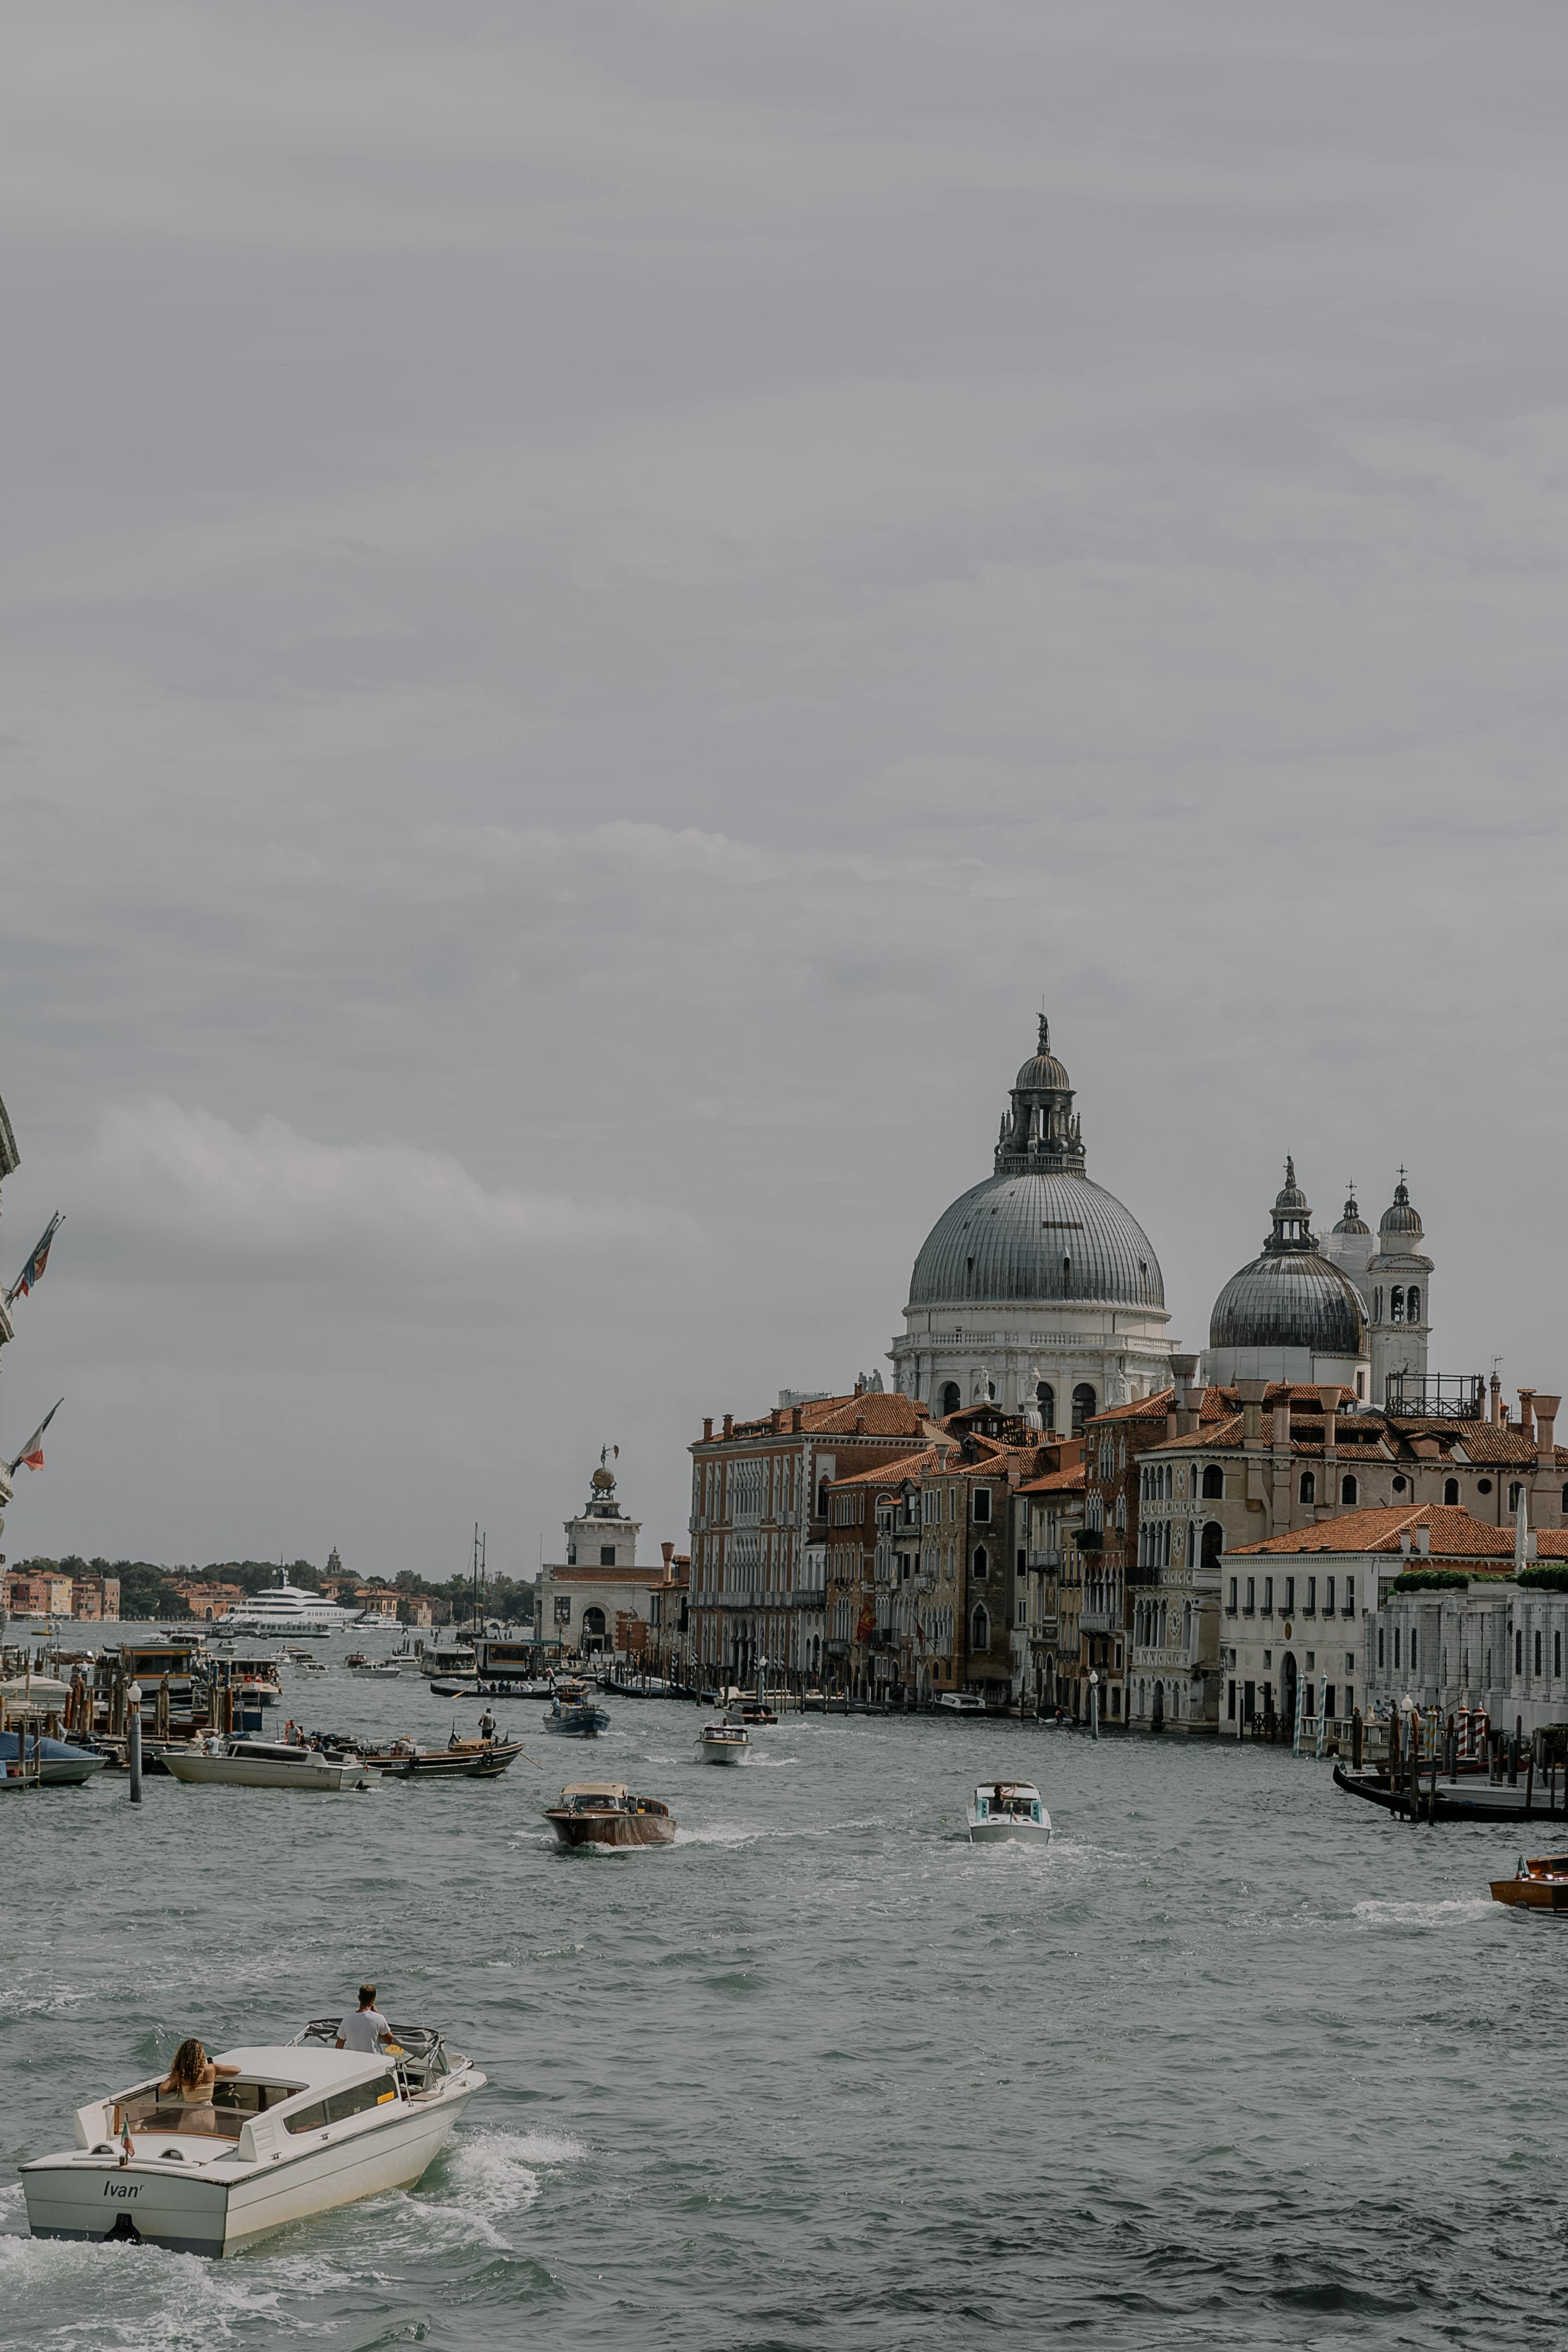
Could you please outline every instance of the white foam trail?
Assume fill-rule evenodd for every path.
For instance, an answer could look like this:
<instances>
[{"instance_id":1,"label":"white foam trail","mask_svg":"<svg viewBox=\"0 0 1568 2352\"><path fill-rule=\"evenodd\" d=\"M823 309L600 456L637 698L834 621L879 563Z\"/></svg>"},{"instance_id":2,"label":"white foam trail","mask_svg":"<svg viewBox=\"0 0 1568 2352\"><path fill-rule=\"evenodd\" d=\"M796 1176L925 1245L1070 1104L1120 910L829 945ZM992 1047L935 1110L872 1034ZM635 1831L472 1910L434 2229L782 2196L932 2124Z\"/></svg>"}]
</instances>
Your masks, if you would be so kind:
<instances>
[{"instance_id":1,"label":"white foam trail","mask_svg":"<svg viewBox=\"0 0 1568 2352\"><path fill-rule=\"evenodd\" d=\"M1372 1898L1354 1905L1353 1917L1364 1927L1452 1925L1462 1919L1474 1919L1489 1916L1494 1907L1489 1896L1469 1896L1423 1901Z\"/></svg>"}]
</instances>

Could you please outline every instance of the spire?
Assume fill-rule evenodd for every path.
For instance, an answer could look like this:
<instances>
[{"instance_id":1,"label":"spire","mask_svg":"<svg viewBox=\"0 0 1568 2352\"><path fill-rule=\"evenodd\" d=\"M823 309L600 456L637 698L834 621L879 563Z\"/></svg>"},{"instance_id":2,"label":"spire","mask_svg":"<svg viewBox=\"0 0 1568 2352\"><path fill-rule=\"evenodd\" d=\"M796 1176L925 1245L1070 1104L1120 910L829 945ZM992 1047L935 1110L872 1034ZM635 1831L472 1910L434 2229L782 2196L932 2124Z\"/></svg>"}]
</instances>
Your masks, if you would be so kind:
<instances>
[{"instance_id":1,"label":"spire","mask_svg":"<svg viewBox=\"0 0 1568 2352\"><path fill-rule=\"evenodd\" d=\"M1073 1091L1067 1069L1051 1051L1048 1016L1042 1008L1038 1016L1037 1053L1019 1068L1012 1087L1010 1112L1003 1116L995 1160L996 1172L1084 1173L1084 1151L1077 1118L1073 1111Z\"/></svg>"},{"instance_id":2,"label":"spire","mask_svg":"<svg viewBox=\"0 0 1568 2352\"><path fill-rule=\"evenodd\" d=\"M1271 1233L1263 1244L1265 1255L1314 1253L1318 1245L1311 1230L1309 1204L1296 1180L1292 1154L1285 1163L1286 1182L1276 1197L1271 1213Z\"/></svg>"}]
</instances>

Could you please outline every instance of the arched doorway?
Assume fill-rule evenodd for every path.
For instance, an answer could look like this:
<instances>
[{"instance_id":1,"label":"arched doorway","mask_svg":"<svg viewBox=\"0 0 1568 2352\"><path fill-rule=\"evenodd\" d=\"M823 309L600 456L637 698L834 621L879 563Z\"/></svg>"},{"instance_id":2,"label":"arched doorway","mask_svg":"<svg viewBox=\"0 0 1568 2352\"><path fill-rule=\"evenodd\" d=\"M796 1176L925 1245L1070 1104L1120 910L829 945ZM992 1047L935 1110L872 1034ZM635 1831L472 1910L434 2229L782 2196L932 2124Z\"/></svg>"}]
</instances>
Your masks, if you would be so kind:
<instances>
[{"instance_id":1,"label":"arched doorway","mask_svg":"<svg viewBox=\"0 0 1568 2352\"><path fill-rule=\"evenodd\" d=\"M606 1618L604 1610L597 1607L590 1607L584 1610L582 1617L582 1645L585 1650L601 1648L606 1636Z\"/></svg>"},{"instance_id":2,"label":"arched doorway","mask_svg":"<svg viewBox=\"0 0 1568 2352\"><path fill-rule=\"evenodd\" d=\"M963 1405L960 1386L956 1381L947 1381L941 1389L939 1400L939 1414L944 1417L959 1411Z\"/></svg>"},{"instance_id":3,"label":"arched doorway","mask_svg":"<svg viewBox=\"0 0 1568 2352\"><path fill-rule=\"evenodd\" d=\"M1095 1391L1091 1384L1080 1383L1072 1391L1071 1435L1077 1437L1082 1436L1086 1421L1093 1415L1096 1410Z\"/></svg>"},{"instance_id":4,"label":"arched doorway","mask_svg":"<svg viewBox=\"0 0 1568 2352\"><path fill-rule=\"evenodd\" d=\"M1219 1524L1211 1521L1206 1523L1202 1530L1200 1564L1205 1567L1217 1566L1219 1562L1223 1548L1223 1530Z\"/></svg>"},{"instance_id":5,"label":"arched doorway","mask_svg":"<svg viewBox=\"0 0 1568 2352\"><path fill-rule=\"evenodd\" d=\"M1156 1680L1154 1685L1152 1712L1152 1728L1157 1732L1163 1730L1165 1720L1165 1695L1163 1680Z\"/></svg>"},{"instance_id":6,"label":"arched doorway","mask_svg":"<svg viewBox=\"0 0 1568 2352\"><path fill-rule=\"evenodd\" d=\"M1281 1728L1285 1736L1293 1738L1298 1686L1298 1672L1293 1654L1287 1652L1283 1655L1281 1667Z\"/></svg>"},{"instance_id":7,"label":"arched doorway","mask_svg":"<svg viewBox=\"0 0 1568 2352\"><path fill-rule=\"evenodd\" d=\"M1036 1401L1040 1414L1042 1430L1047 1433L1053 1432L1055 1427L1055 1396L1053 1387L1049 1383L1041 1381L1037 1384Z\"/></svg>"}]
</instances>

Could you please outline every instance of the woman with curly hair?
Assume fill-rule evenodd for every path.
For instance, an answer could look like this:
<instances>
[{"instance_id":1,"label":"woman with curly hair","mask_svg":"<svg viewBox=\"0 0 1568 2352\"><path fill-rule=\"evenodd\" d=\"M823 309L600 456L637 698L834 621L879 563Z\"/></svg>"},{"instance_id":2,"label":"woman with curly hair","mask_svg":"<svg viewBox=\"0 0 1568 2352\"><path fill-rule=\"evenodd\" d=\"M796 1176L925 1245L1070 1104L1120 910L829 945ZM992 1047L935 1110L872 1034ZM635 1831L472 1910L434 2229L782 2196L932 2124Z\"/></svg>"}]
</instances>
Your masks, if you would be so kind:
<instances>
[{"instance_id":1,"label":"woman with curly hair","mask_svg":"<svg viewBox=\"0 0 1568 2352\"><path fill-rule=\"evenodd\" d=\"M159 2084L157 2095L160 2102L183 2107L181 2128L194 2131L212 2131L216 2127L212 2100L214 2086L219 2076L236 2076L241 2070L235 2065L220 2065L210 2060L200 2039L187 2038L178 2048L167 2076Z\"/></svg>"}]
</instances>

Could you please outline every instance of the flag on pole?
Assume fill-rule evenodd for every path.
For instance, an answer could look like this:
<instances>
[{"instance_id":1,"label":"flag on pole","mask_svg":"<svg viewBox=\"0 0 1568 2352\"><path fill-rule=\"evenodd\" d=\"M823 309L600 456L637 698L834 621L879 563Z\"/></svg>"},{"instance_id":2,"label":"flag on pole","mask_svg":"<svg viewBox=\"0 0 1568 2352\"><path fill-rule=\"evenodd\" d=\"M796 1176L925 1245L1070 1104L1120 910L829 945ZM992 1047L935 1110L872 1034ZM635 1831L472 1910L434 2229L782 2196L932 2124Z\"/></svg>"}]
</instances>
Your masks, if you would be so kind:
<instances>
[{"instance_id":1,"label":"flag on pole","mask_svg":"<svg viewBox=\"0 0 1568 2352\"><path fill-rule=\"evenodd\" d=\"M29 1255L16 1281L5 1294L5 1303L8 1307L19 1296L28 1295L46 1270L53 1240L63 1220L63 1214L57 1212L52 1218L46 1231Z\"/></svg>"},{"instance_id":2,"label":"flag on pole","mask_svg":"<svg viewBox=\"0 0 1568 2352\"><path fill-rule=\"evenodd\" d=\"M44 1466L43 1439L45 1433L63 1402L63 1397L50 1411L19 1454L6 1466L12 1475L20 1465L37 1469Z\"/></svg>"}]
</instances>

